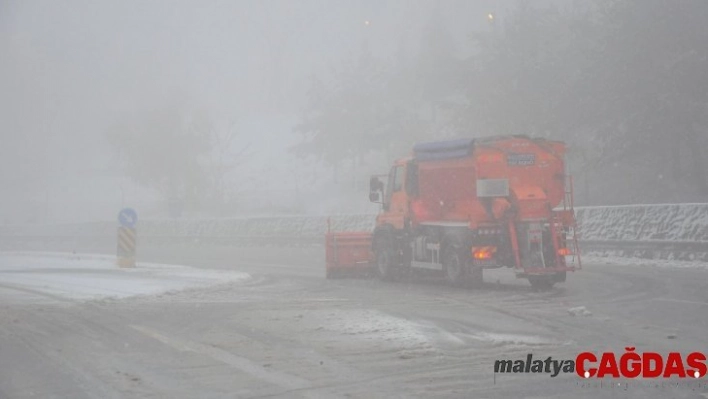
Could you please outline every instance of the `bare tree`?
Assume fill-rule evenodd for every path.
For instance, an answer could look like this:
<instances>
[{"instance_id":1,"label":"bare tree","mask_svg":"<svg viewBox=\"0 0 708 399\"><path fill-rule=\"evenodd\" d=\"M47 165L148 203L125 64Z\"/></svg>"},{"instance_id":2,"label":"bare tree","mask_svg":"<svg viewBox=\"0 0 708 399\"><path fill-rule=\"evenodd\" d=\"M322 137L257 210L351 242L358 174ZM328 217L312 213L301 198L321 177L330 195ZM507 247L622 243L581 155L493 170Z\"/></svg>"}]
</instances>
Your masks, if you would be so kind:
<instances>
[{"instance_id":1,"label":"bare tree","mask_svg":"<svg viewBox=\"0 0 708 399\"><path fill-rule=\"evenodd\" d=\"M209 185L207 166L210 149L210 135L212 131L212 125L205 113L190 110L182 104L171 104L163 107L142 113L131 119L119 124L109 132L108 139L117 154L120 165L126 175L136 183L144 187L156 190L161 196L172 204L186 205L190 209L197 208Z\"/></svg>"}]
</instances>

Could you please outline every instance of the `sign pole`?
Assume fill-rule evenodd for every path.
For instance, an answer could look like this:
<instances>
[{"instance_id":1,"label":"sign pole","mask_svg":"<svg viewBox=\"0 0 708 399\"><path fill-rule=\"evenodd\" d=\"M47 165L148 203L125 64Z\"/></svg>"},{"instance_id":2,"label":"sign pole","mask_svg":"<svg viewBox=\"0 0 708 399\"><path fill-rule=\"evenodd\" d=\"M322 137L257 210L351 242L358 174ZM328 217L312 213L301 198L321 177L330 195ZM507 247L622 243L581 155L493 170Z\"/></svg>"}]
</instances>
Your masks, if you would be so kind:
<instances>
[{"instance_id":1,"label":"sign pole","mask_svg":"<svg viewBox=\"0 0 708 399\"><path fill-rule=\"evenodd\" d=\"M125 208L119 212L118 219L120 225L117 232L117 265L122 268L134 268L136 264L137 230L136 229L137 219L137 214L132 208Z\"/></svg>"}]
</instances>

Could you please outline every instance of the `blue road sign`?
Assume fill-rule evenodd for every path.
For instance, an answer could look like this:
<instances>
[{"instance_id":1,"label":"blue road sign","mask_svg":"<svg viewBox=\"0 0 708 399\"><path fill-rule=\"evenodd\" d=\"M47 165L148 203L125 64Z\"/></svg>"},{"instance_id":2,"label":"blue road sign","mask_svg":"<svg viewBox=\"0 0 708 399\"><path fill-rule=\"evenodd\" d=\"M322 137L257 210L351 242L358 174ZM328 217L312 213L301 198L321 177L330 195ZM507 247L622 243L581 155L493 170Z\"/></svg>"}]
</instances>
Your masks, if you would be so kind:
<instances>
[{"instance_id":1,"label":"blue road sign","mask_svg":"<svg viewBox=\"0 0 708 399\"><path fill-rule=\"evenodd\" d=\"M137 214L135 210L131 208L124 208L119 212L118 219L119 223L124 227L129 228L134 228L138 220Z\"/></svg>"}]
</instances>

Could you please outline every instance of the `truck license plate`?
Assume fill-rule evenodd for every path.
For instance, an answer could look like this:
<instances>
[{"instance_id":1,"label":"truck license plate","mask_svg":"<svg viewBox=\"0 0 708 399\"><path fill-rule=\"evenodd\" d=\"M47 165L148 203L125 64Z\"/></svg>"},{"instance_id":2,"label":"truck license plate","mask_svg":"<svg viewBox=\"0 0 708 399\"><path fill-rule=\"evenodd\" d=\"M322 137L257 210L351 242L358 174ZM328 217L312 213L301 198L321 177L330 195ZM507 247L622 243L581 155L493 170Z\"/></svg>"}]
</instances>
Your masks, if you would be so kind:
<instances>
[{"instance_id":1,"label":"truck license plate","mask_svg":"<svg viewBox=\"0 0 708 399\"><path fill-rule=\"evenodd\" d=\"M509 166L529 166L535 164L535 154L524 154L512 153L507 155L507 162Z\"/></svg>"}]
</instances>

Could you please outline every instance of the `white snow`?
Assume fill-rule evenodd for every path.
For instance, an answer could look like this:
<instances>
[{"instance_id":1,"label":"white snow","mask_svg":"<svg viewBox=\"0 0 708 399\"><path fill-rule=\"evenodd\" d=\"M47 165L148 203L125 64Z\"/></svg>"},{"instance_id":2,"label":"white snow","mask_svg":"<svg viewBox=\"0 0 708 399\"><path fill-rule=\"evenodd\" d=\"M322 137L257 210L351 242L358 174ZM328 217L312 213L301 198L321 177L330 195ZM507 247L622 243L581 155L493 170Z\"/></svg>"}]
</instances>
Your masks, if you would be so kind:
<instances>
[{"instance_id":1,"label":"white snow","mask_svg":"<svg viewBox=\"0 0 708 399\"><path fill-rule=\"evenodd\" d=\"M138 263L136 268L119 268L116 264L115 257L99 255L82 255L50 253L1 252L0 257L0 297L5 298L17 295L25 297L29 294L39 297L80 301L107 298L122 298L140 295L154 295L191 288L205 287L225 283L244 281L250 278L249 274L232 271L202 269L183 266L146 263Z\"/></svg>"},{"instance_id":2,"label":"white snow","mask_svg":"<svg viewBox=\"0 0 708 399\"><path fill-rule=\"evenodd\" d=\"M708 262L700 261L665 260L657 259L648 259L628 257L613 256L584 255L582 259L584 264L603 264L619 266L645 266L667 268L678 268L699 269L708 270Z\"/></svg>"},{"instance_id":3,"label":"white snow","mask_svg":"<svg viewBox=\"0 0 708 399\"><path fill-rule=\"evenodd\" d=\"M473 335L474 338L482 341L486 341L498 346L505 345L528 346L559 344L557 342L540 336L503 333L494 333L482 332Z\"/></svg>"},{"instance_id":4,"label":"white snow","mask_svg":"<svg viewBox=\"0 0 708 399\"><path fill-rule=\"evenodd\" d=\"M570 316L590 316L593 314L584 306L579 306L577 307L570 308L567 310Z\"/></svg>"},{"instance_id":5,"label":"white snow","mask_svg":"<svg viewBox=\"0 0 708 399\"><path fill-rule=\"evenodd\" d=\"M328 331L335 332L365 340L385 341L395 346L407 348L426 347L430 345L430 340L417 323L380 312L376 310L363 309L359 310L346 310L335 312L331 312L323 317L322 328Z\"/></svg>"},{"instance_id":6,"label":"white snow","mask_svg":"<svg viewBox=\"0 0 708 399\"><path fill-rule=\"evenodd\" d=\"M542 336L490 331L458 332L449 331L443 327L429 321L417 321L400 318L375 310L362 309L358 310L345 310L317 315L322 326L318 329L341 334L347 336L347 340L356 339L364 341L377 341L387 346L407 350L405 357L423 353L431 353L441 348L457 348L475 346L479 344L497 347L503 346L520 348L531 346L556 345L560 343Z\"/></svg>"},{"instance_id":7,"label":"white snow","mask_svg":"<svg viewBox=\"0 0 708 399\"><path fill-rule=\"evenodd\" d=\"M708 241L708 204L661 204L659 205L637 205L594 207L582 207L576 208L576 215L581 233L581 238L587 240L606 240L643 241L658 240L704 242Z\"/></svg>"}]
</instances>

